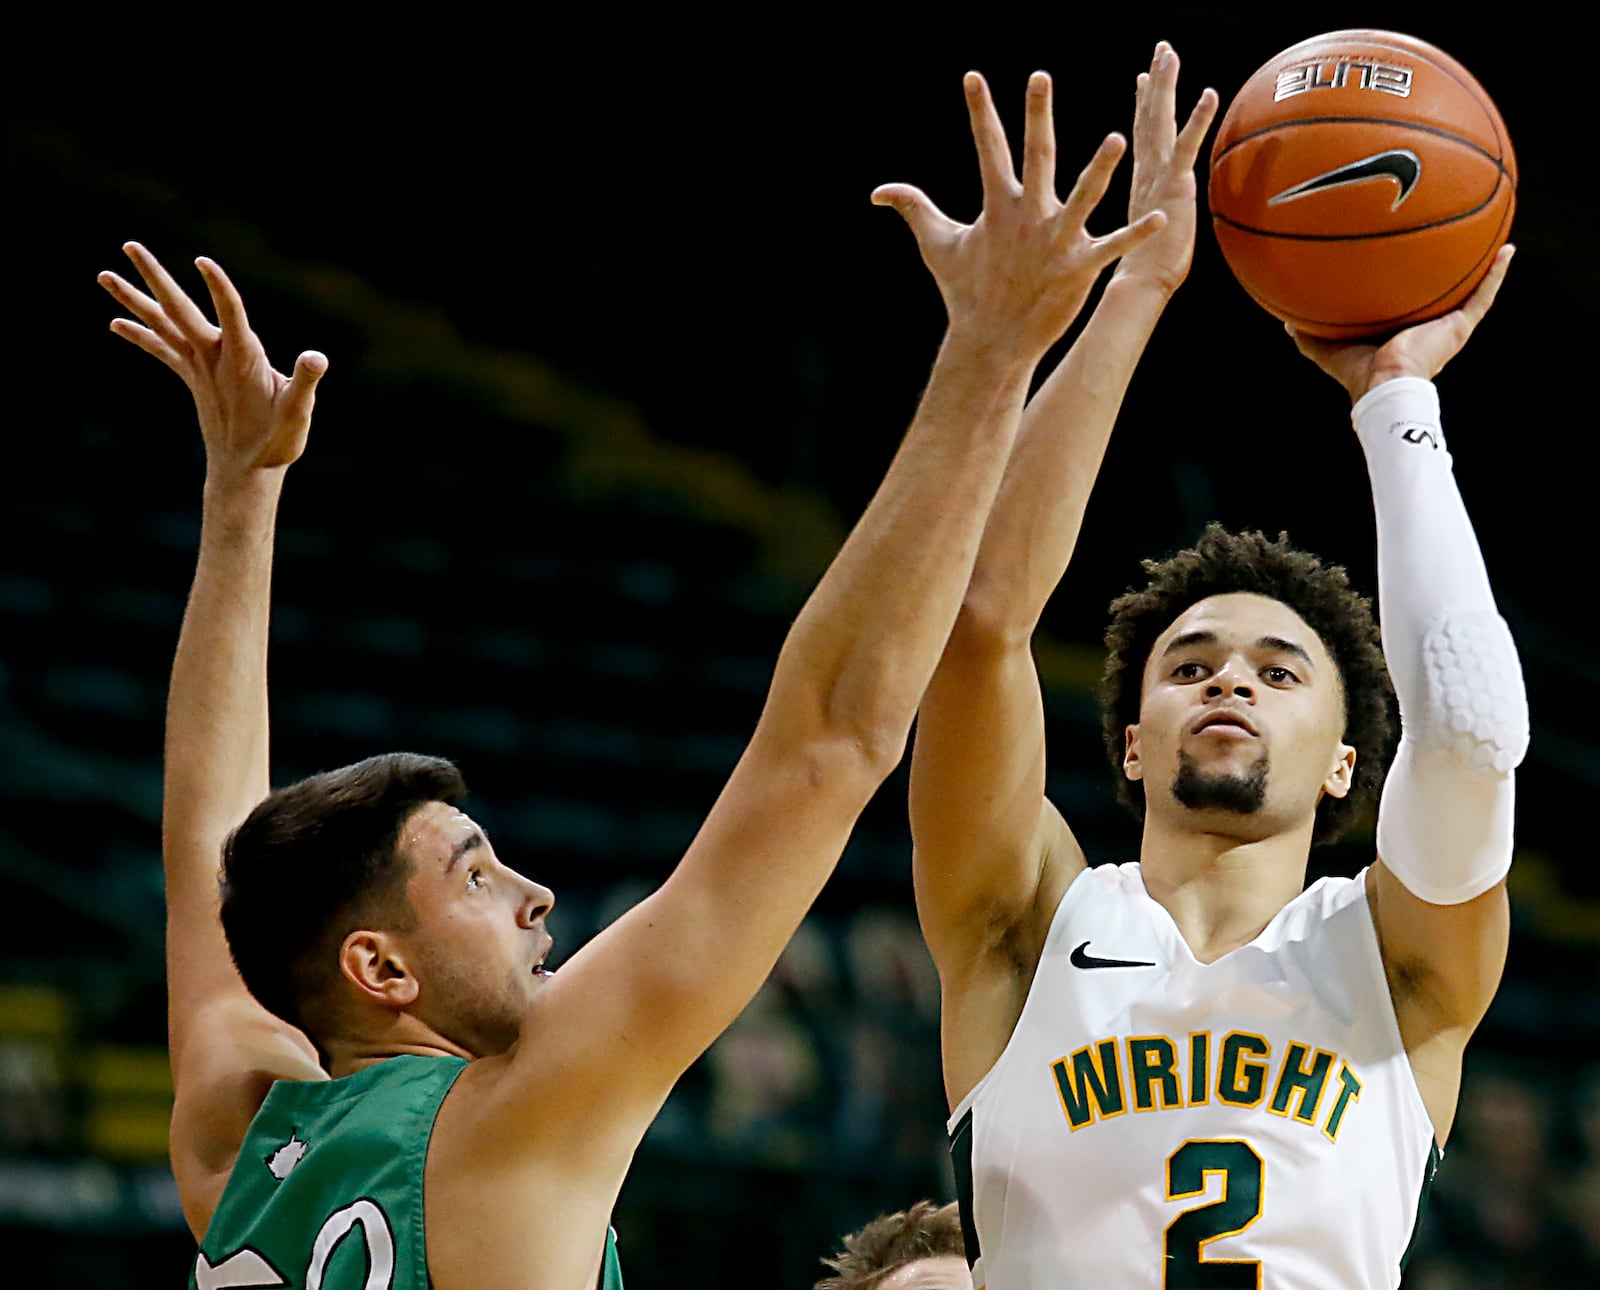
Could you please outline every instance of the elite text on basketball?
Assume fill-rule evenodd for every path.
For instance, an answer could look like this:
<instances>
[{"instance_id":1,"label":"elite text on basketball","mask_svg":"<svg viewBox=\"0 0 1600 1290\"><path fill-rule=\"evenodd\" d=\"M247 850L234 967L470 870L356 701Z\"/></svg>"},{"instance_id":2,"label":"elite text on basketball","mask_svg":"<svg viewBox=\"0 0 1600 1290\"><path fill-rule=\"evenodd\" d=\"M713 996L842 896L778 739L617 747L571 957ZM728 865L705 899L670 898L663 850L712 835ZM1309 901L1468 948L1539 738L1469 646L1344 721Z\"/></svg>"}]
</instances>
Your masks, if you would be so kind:
<instances>
[{"instance_id":1,"label":"elite text on basketball","mask_svg":"<svg viewBox=\"0 0 1600 1290\"><path fill-rule=\"evenodd\" d=\"M1302 93L1317 90L1344 88L1352 83L1353 72L1355 88L1370 90L1403 98L1410 96L1413 74L1410 68L1369 61L1340 59L1336 60L1317 60L1292 66L1277 73L1274 101L1281 101Z\"/></svg>"}]
</instances>

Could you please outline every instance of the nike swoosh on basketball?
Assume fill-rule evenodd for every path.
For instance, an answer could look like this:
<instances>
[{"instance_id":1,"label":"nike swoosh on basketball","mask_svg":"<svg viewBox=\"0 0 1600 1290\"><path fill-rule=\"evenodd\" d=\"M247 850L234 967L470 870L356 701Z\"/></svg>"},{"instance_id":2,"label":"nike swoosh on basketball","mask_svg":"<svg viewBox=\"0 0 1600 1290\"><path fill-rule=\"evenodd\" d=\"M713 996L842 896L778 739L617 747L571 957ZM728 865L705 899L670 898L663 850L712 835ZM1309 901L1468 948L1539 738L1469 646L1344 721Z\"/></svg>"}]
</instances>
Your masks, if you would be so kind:
<instances>
[{"instance_id":1,"label":"nike swoosh on basketball","mask_svg":"<svg viewBox=\"0 0 1600 1290\"><path fill-rule=\"evenodd\" d=\"M1422 167L1420 157L1408 149L1391 149L1333 169L1286 189L1268 200L1268 206L1275 206L1325 190L1382 178L1393 179L1400 189L1390 209L1397 209L1409 196L1419 181Z\"/></svg>"},{"instance_id":2,"label":"nike swoosh on basketball","mask_svg":"<svg viewBox=\"0 0 1600 1290\"><path fill-rule=\"evenodd\" d=\"M1153 962L1149 962L1102 958L1090 955L1086 951L1090 942L1086 940L1075 948L1070 955L1070 961L1073 966L1083 969L1142 967L1156 966Z\"/></svg>"}]
</instances>

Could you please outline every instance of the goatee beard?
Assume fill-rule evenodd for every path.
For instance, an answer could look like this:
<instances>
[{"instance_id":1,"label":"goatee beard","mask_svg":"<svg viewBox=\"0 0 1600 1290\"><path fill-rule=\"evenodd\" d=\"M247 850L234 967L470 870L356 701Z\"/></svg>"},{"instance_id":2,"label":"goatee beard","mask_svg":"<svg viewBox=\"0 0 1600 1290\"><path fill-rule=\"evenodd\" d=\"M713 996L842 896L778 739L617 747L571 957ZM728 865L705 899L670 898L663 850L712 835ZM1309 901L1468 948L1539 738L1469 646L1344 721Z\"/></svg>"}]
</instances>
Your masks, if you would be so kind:
<instances>
[{"instance_id":1,"label":"goatee beard","mask_svg":"<svg viewBox=\"0 0 1600 1290\"><path fill-rule=\"evenodd\" d=\"M1180 752L1178 771L1173 783L1173 796L1180 804L1191 810L1219 810L1244 815L1252 814L1260 810L1265 802L1268 761L1265 752L1244 772L1206 774L1189 754Z\"/></svg>"}]
</instances>

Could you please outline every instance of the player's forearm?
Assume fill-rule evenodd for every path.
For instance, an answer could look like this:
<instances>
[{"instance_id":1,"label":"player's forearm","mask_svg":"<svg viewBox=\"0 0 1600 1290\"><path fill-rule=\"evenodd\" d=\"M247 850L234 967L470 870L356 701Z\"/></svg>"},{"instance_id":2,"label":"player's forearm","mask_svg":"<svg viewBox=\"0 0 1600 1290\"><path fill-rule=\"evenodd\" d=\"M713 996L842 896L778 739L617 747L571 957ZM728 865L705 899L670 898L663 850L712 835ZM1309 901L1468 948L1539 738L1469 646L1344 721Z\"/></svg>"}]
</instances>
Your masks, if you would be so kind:
<instances>
[{"instance_id":1,"label":"player's forearm","mask_svg":"<svg viewBox=\"0 0 1600 1290\"><path fill-rule=\"evenodd\" d=\"M1077 341L1026 406L1016 444L982 541L959 630L996 635L1024 647L1071 559L1096 477L1129 384L1170 293L1138 283L1113 278Z\"/></svg>"},{"instance_id":2,"label":"player's forearm","mask_svg":"<svg viewBox=\"0 0 1600 1290\"><path fill-rule=\"evenodd\" d=\"M1431 383L1414 376L1381 383L1358 402L1352 414L1368 465L1378 531L1380 608L1385 625L1385 650L1397 681L1411 687L1412 676L1420 667L1421 635L1428 617L1455 604L1493 610L1494 599L1479 544L1453 476L1453 461L1444 440L1437 396ZM1427 563L1426 577L1413 571L1418 561ZM1449 558L1428 558L1448 548Z\"/></svg>"},{"instance_id":3,"label":"player's forearm","mask_svg":"<svg viewBox=\"0 0 1600 1290\"><path fill-rule=\"evenodd\" d=\"M916 416L877 492L800 615L786 643L775 674L768 715L815 720L820 734L850 738L890 765L897 761L916 709L946 641L970 575L984 525L1014 441L1034 360L1000 345L952 334L944 341Z\"/></svg>"},{"instance_id":4,"label":"player's forearm","mask_svg":"<svg viewBox=\"0 0 1600 1290\"><path fill-rule=\"evenodd\" d=\"M758 730L681 864L660 890L584 949L553 989L597 991L619 1034L649 1036L645 1058L618 1066L612 1053L599 1080L638 1085L653 1111L660 1093L747 1004L833 869L865 801L898 762L912 719L955 615L1021 411L1031 367L987 346L946 339L911 427L875 496L798 617L783 647Z\"/></svg>"},{"instance_id":5,"label":"player's forearm","mask_svg":"<svg viewBox=\"0 0 1600 1290\"><path fill-rule=\"evenodd\" d=\"M1034 906L1043 870L1040 855L1046 819L1058 819L1044 805L1045 743L1039 682L1029 643L1045 605L1067 566L1124 392L1169 294L1114 279L1068 354L1028 404L956 623L921 705L911 772L910 806L918 909L925 936L941 971L963 968L993 929L995 912L1021 920Z\"/></svg>"},{"instance_id":6,"label":"player's forearm","mask_svg":"<svg viewBox=\"0 0 1600 1290\"><path fill-rule=\"evenodd\" d=\"M272 544L282 470L258 471L230 483L207 482L197 567L174 661L167 710L163 828L170 912L174 919L195 918L194 937L203 937L208 923L221 943L215 912L220 846L226 835L269 790L266 666Z\"/></svg>"},{"instance_id":7,"label":"player's forearm","mask_svg":"<svg viewBox=\"0 0 1600 1290\"><path fill-rule=\"evenodd\" d=\"M1432 385L1416 377L1382 383L1356 405L1355 419L1371 477L1378 530L1380 616L1385 654L1401 710L1402 738L1379 813L1379 854L1414 893L1435 904L1468 901L1503 877L1511 858L1512 772L1525 753L1528 737L1527 706L1516 648L1497 610L1475 533L1456 486Z\"/></svg>"}]
</instances>

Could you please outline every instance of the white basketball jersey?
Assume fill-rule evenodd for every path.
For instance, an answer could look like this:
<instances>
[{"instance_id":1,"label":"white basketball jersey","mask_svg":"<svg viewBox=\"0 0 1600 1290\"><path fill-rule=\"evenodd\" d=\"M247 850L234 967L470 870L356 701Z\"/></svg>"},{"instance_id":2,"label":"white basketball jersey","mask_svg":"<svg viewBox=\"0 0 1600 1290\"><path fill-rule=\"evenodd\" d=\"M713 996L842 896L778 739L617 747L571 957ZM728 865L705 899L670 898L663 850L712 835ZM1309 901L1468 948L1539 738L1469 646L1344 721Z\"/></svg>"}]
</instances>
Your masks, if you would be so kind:
<instances>
[{"instance_id":1,"label":"white basketball jersey","mask_svg":"<svg viewBox=\"0 0 1600 1290\"><path fill-rule=\"evenodd\" d=\"M1169 913L1146 893L1138 863L1088 869L1073 882L1058 908L1018 1024L999 1060L958 1107L948 1126L975 1282L982 1290L1393 1290L1438 1156L1433 1129L1403 1048L1361 878L1321 880L1285 906L1255 940L1208 965L1196 961Z\"/></svg>"}]
</instances>

